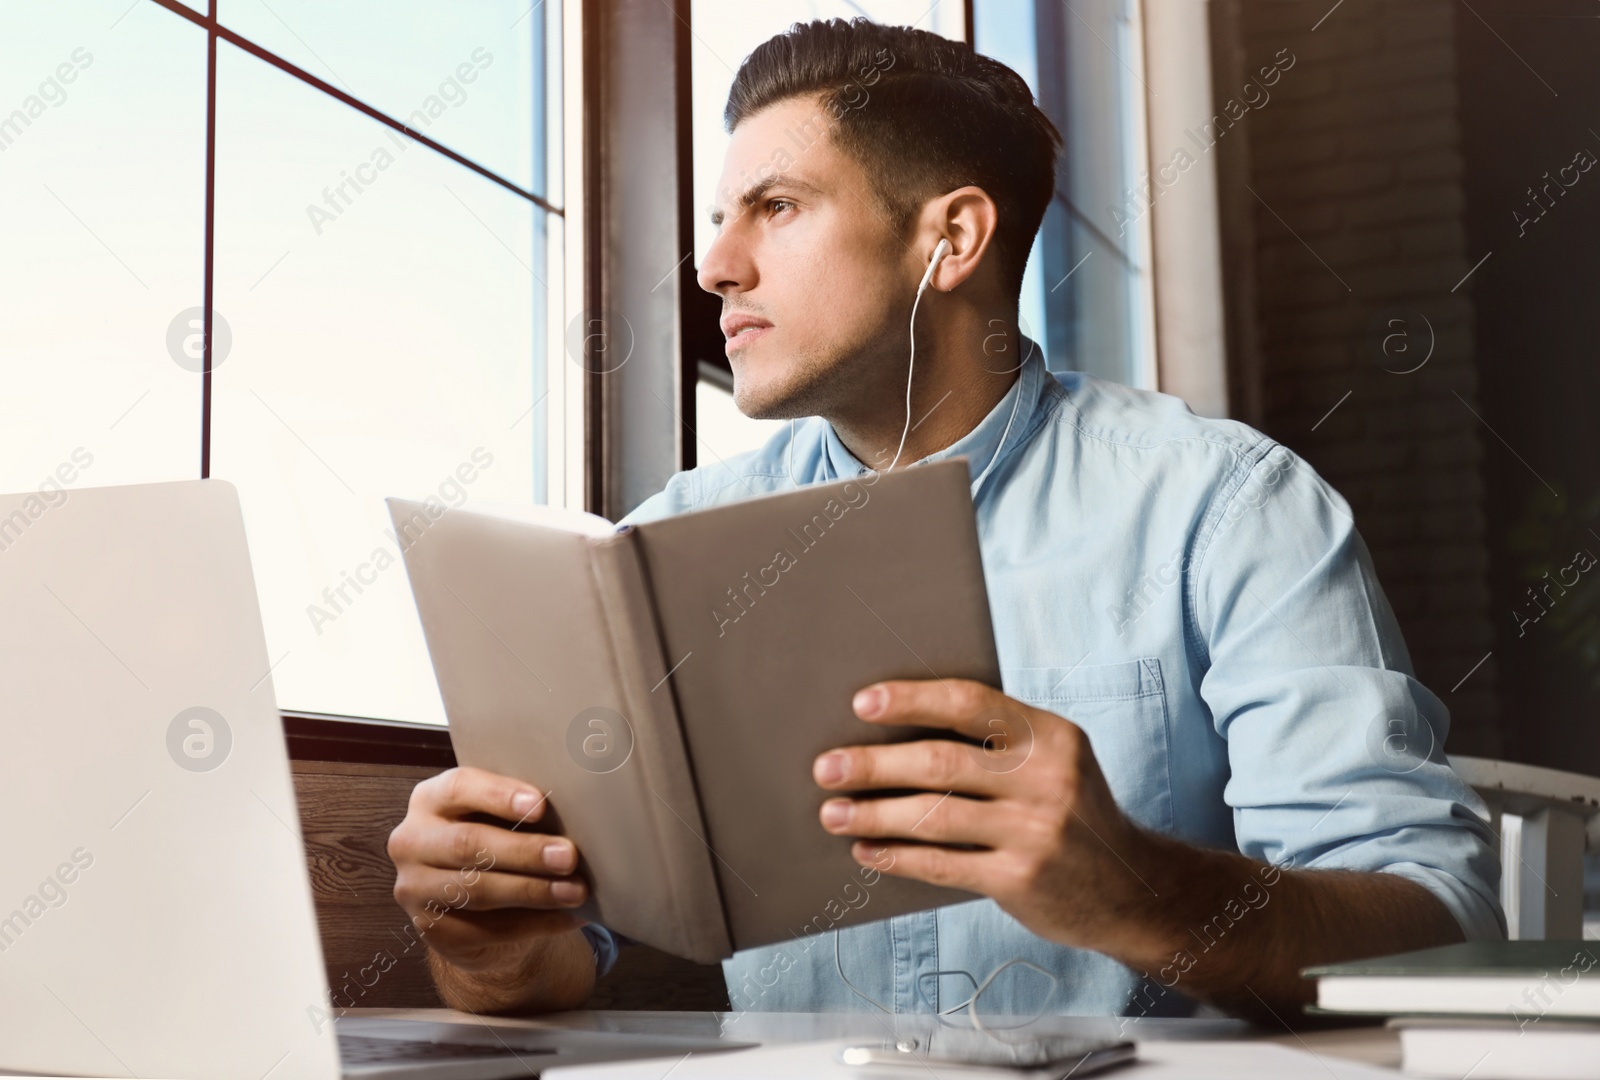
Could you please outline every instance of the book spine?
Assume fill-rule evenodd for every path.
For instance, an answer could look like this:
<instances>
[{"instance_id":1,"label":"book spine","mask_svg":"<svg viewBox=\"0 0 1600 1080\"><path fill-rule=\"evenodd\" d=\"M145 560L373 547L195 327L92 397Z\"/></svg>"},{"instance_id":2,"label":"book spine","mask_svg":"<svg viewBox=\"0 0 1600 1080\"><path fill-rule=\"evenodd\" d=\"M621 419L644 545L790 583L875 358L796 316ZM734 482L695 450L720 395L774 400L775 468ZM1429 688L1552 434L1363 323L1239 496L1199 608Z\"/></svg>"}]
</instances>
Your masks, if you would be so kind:
<instances>
[{"instance_id":1,"label":"book spine","mask_svg":"<svg viewBox=\"0 0 1600 1080\"><path fill-rule=\"evenodd\" d=\"M634 534L628 529L590 543L591 566L612 645L637 761L654 804L653 827L666 865L670 895L665 899L673 917L676 949L664 941L650 943L701 963L712 963L733 955L726 911L708 842L698 795L677 708L676 696L669 680L671 668L663 654L653 598Z\"/></svg>"}]
</instances>

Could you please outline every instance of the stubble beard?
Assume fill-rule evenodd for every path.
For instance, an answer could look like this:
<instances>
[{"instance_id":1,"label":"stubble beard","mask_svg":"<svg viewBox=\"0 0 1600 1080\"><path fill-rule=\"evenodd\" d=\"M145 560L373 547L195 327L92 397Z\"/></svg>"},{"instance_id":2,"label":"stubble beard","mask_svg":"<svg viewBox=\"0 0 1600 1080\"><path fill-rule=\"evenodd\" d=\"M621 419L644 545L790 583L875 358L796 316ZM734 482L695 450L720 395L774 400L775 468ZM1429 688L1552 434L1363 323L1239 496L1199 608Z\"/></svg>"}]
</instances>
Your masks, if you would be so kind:
<instances>
[{"instance_id":1,"label":"stubble beard","mask_svg":"<svg viewBox=\"0 0 1600 1080\"><path fill-rule=\"evenodd\" d=\"M853 419L871 410L863 407L869 397L887 395L903 402L908 349L906 342L892 340L893 323L891 319L859 343L826 353L813 351L792 358L785 364L789 373L781 379L781 389L752 401L745 381L736 375L735 403L744 414L755 419L789 419L822 416L831 420L846 416Z\"/></svg>"}]
</instances>

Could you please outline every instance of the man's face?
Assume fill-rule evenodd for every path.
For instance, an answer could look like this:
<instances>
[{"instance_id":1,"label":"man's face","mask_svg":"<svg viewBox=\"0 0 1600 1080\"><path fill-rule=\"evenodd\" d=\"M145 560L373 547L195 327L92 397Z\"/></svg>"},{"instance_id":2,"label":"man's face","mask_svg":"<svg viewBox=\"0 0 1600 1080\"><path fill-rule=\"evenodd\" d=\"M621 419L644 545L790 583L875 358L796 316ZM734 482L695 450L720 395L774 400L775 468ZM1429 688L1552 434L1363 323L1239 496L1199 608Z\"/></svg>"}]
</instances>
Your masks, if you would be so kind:
<instances>
[{"instance_id":1,"label":"man's face","mask_svg":"<svg viewBox=\"0 0 1600 1080\"><path fill-rule=\"evenodd\" d=\"M829 112L813 98L794 98L745 119L733 132L712 213L720 229L697 274L701 287L723 297L722 327L735 380L735 402L746 415L765 419L859 411L864 400L903 375L906 323L919 271L914 256L897 234L872 192L866 172L825 133L832 123Z\"/></svg>"}]
</instances>

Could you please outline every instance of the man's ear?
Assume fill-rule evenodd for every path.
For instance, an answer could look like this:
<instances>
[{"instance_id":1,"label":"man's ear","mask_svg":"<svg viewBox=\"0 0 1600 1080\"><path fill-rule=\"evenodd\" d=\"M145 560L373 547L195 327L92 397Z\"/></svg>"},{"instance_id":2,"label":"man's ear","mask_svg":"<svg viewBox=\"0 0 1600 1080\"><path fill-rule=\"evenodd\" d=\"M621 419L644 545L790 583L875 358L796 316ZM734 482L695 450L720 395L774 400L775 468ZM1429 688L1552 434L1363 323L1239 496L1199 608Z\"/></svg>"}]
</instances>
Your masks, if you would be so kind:
<instances>
[{"instance_id":1,"label":"man's ear","mask_svg":"<svg viewBox=\"0 0 1600 1080\"><path fill-rule=\"evenodd\" d=\"M993 199L983 189L976 186L966 186L950 192L930 202L921 215L919 232L929 237L928 246L930 253L941 237L949 241L951 250L940 263L930 283L932 288L948 292L970 279L978 270L993 245L998 222L998 211Z\"/></svg>"}]
</instances>

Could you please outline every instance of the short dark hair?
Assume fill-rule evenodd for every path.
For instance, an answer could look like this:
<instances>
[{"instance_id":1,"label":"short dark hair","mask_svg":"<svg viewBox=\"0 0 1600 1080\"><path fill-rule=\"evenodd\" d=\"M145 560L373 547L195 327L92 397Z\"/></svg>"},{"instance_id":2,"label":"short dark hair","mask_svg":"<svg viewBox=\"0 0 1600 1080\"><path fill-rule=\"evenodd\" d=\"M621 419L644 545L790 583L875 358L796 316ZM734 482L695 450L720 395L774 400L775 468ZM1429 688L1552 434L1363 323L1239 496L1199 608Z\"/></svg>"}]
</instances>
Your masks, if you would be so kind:
<instances>
[{"instance_id":1,"label":"short dark hair","mask_svg":"<svg viewBox=\"0 0 1600 1080\"><path fill-rule=\"evenodd\" d=\"M1054 191L1055 161L1062 144L1060 133L1037 105L1026 82L1012 69L962 43L910 27L883 25L858 17L796 24L757 47L742 63L729 94L723 119L730 134L745 119L777 103L801 96L821 96L839 146L866 169L878 198L903 233L917 210L929 199L966 185L980 186L997 203L998 221L995 243L1002 283L1019 294L1027 256Z\"/></svg>"}]
</instances>

